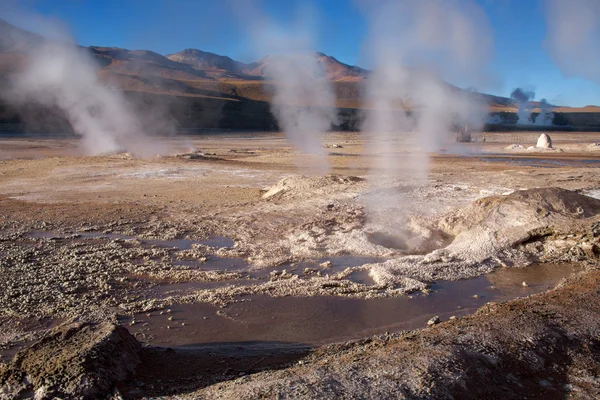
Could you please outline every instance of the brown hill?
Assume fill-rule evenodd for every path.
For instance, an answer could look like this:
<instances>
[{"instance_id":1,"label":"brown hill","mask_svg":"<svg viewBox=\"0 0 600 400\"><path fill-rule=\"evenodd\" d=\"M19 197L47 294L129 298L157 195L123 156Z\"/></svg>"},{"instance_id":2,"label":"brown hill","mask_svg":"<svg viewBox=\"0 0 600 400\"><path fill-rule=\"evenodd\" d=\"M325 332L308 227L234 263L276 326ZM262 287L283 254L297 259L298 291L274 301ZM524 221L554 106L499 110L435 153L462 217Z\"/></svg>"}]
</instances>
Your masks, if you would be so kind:
<instances>
[{"instance_id":1,"label":"brown hill","mask_svg":"<svg viewBox=\"0 0 600 400\"><path fill-rule=\"evenodd\" d=\"M268 65L278 61L277 56L267 56L257 62L247 64L234 60L229 57L220 55L195 49L187 49L180 52L165 56L173 61L180 63L189 65L198 70L204 71L209 75L216 78L227 79L243 79L250 80L259 78L266 79L267 75L266 71ZM325 77L333 81L359 81L367 77L368 71L356 66L352 66L342 63L333 57L325 55L324 53L316 53L316 57Z\"/></svg>"},{"instance_id":2,"label":"brown hill","mask_svg":"<svg viewBox=\"0 0 600 400\"><path fill-rule=\"evenodd\" d=\"M247 72L256 68L258 63L253 63L247 64L234 60L229 57L216 54L195 49L186 49L177 53L167 55L166 57L171 60L178 63L188 65L197 70L203 71L210 77L223 79L228 78L237 79L254 79L252 75Z\"/></svg>"},{"instance_id":3,"label":"brown hill","mask_svg":"<svg viewBox=\"0 0 600 400\"><path fill-rule=\"evenodd\" d=\"M145 50L129 50L117 48L97 47L88 47L92 55L98 62L103 70L109 70L115 73L127 75L150 76L157 76L165 78L184 80L190 80L206 78L206 74L185 64L175 62L166 57L154 52Z\"/></svg>"},{"instance_id":4,"label":"brown hill","mask_svg":"<svg viewBox=\"0 0 600 400\"><path fill-rule=\"evenodd\" d=\"M44 39L40 36L21 29L14 26L1 19L0 20L0 53L18 53L23 52L38 44Z\"/></svg>"},{"instance_id":5,"label":"brown hill","mask_svg":"<svg viewBox=\"0 0 600 400\"><path fill-rule=\"evenodd\" d=\"M110 47L90 46L87 50L98 63L100 79L119 86L125 90L149 93L172 94L190 97L228 98L245 98L258 101L270 101L275 82L271 82L265 72L270 64L278 61L278 56L267 56L257 62L247 64L234 60L229 57L194 49L187 49L180 52L164 56L148 50L132 50ZM360 108L361 82L369 77L369 71L358 67L345 64L323 53L316 53L317 60L322 69L323 76L333 81L339 107ZM0 75L6 76L9 72L18 70L23 66L30 51L46 39L25 31L0 20ZM484 103L508 105L511 100L478 94Z\"/></svg>"},{"instance_id":6,"label":"brown hill","mask_svg":"<svg viewBox=\"0 0 600 400\"><path fill-rule=\"evenodd\" d=\"M145 102L152 102L154 98L163 101L172 97L178 109L172 108L171 113L177 115L180 126L190 126L210 120L213 127L243 127L245 121L249 123L248 128L255 127L262 129L277 127L268 110L268 104L277 82L271 81L265 73L270 63L278 62L277 56L267 56L257 62L243 63L224 56L195 49L188 49L165 56L146 50L132 50L110 47L81 47L89 53L98 64L98 76L102 81L118 86L137 99L142 97ZM370 71L343 63L336 59L323 53L315 53L323 75L332 81L340 113L348 118L342 122L342 127L354 128L360 117L357 109L364 108L361 102L362 82L369 77ZM36 47L47 39L14 26L0 19L0 91L6 85L10 85L11 73L21 70ZM513 99L474 92L470 92L483 106L494 112L500 112L504 117L517 111ZM0 121L19 121L19 110L12 110L10 106L0 104ZM223 113L228 109L232 113L220 119L206 117L210 112ZM563 107L562 112L577 113L579 109ZM584 110L594 114L598 109L590 105ZM462 92L460 88L448 84L451 90ZM201 115L200 120L190 113ZM410 107L410 102L403 105ZM424 72L412 71L417 74Z\"/></svg>"}]
</instances>

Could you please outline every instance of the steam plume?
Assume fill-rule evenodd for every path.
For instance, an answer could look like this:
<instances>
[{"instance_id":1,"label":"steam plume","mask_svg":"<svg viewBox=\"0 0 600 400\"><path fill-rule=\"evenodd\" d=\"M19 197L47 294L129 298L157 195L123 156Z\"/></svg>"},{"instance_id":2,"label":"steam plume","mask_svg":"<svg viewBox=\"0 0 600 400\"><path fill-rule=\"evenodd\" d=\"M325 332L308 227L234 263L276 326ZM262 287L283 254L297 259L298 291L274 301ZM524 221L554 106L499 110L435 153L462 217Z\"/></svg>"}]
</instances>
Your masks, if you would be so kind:
<instances>
[{"instance_id":1,"label":"steam plume","mask_svg":"<svg viewBox=\"0 0 600 400\"><path fill-rule=\"evenodd\" d=\"M254 7L244 7L243 21L253 21L248 27L256 53L272 54L264 59L266 78L274 83L270 87L273 95L271 105L273 113L289 141L296 147L306 153L318 155L320 171L325 172L328 168L325 151L322 146L322 137L337 120L336 100L332 85L319 61L317 53L314 51L311 22L314 17L309 9L298 15L295 22L286 26L279 24L260 13L257 2L245 3Z\"/></svg>"},{"instance_id":2,"label":"steam plume","mask_svg":"<svg viewBox=\"0 0 600 400\"><path fill-rule=\"evenodd\" d=\"M516 101L518 105L517 117L518 116L517 124L522 125L532 125L541 126L552 125L552 112L554 108L546 99L542 99L538 102L537 107L540 111L539 115L534 119L532 115L533 110L536 106L533 101L535 97L535 92L531 89L516 88L511 93L510 97Z\"/></svg>"},{"instance_id":3,"label":"steam plume","mask_svg":"<svg viewBox=\"0 0 600 400\"><path fill-rule=\"evenodd\" d=\"M596 0L573 0L569 1L557 0L544 0L547 23L547 34L545 44L546 50L554 62L565 76L572 77L577 76L600 84L600 43L598 39L600 32L600 2Z\"/></svg>"},{"instance_id":4,"label":"steam plume","mask_svg":"<svg viewBox=\"0 0 600 400\"><path fill-rule=\"evenodd\" d=\"M370 150L379 156L375 167L380 170L372 174L380 179L382 174L394 179L400 178L404 183L423 183L429 172L429 153L451 146L455 135L453 127L466 125L475 130L482 125L488 111L476 103L474 94L445 83L447 79L468 86L480 86L487 81L486 67L491 58L492 48L491 30L483 10L473 1L400 0L366 1L359 3L367 15L370 27L367 42L369 59L374 61L374 70L366 81L365 96L368 110L362 130L371 134L374 145ZM405 214L412 204L402 204L390 211L389 200L375 195L366 199L372 223L391 234L400 236L408 243L411 239L401 226L406 226Z\"/></svg>"},{"instance_id":5,"label":"steam plume","mask_svg":"<svg viewBox=\"0 0 600 400\"><path fill-rule=\"evenodd\" d=\"M82 144L87 154L99 154L126 150L138 156L156 155L160 148L156 141L144 136L144 124L135 113L132 105L126 101L122 93L116 89L103 85L98 79L97 72L98 68L87 49L77 47L68 36L62 36L59 40L41 39L33 46L27 46L27 66L12 78L12 88L2 95L9 104L21 104L36 103L46 107L60 109L65 115L75 133L82 135Z\"/></svg>"},{"instance_id":6,"label":"steam plume","mask_svg":"<svg viewBox=\"0 0 600 400\"><path fill-rule=\"evenodd\" d=\"M532 104L529 102L535 98L535 92L531 90L519 88L515 88L511 93L510 97L516 101L518 105L518 109L517 114L518 117L517 124L524 125L532 124L531 123L530 115L532 110Z\"/></svg>"},{"instance_id":7,"label":"steam plume","mask_svg":"<svg viewBox=\"0 0 600 400\"><path fill-rule=\"evenodd\" d=\"M534 125L543 126L552 125L552 111L554 106L548 103L546 99L541 99L539 102L538 108L541 110L535 121Z\"/></svg>"},{"instance_id":8,"label":"steam plume","mask_svg":"<svg viewBox=\"0 0 600 400\"><path fill-rule=\"evenodd\" d=\"M363 126L363 131L376 132L382 140L402 136L418 147L409 165L402 165L400 160L383 159L379 166L395 172L408 167L424 178L428 170L428 157L425 152L436 151L447 145L452 138L452 128L456 123L466 124L475 129L482 124L484 115L487 111L475 105L473 96L445 83L444 79L456 81L466 85L481 85L486 80L485 67L491 56L492 42L489 24L482 10L473 1L455 1L441 2L433 0L413 1L395 1L361 2L370 22L370 31L367 43L376 67L366 83L365 98L370 110ZM410 108L412 112L409 117L403 108Z\"/></svg>"}]
</instances>

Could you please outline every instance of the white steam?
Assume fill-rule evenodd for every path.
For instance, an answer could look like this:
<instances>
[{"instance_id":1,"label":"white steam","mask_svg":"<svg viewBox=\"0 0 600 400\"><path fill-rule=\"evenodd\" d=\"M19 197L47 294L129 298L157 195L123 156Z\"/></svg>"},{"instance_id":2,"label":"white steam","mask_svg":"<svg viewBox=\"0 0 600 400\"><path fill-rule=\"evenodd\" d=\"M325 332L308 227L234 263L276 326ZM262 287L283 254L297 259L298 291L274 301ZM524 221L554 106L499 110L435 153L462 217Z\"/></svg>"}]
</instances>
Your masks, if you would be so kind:
<instances>
[{"instance_id":1,"label":"white steam","mask_svg":"<svg viewBox=\"0 0 600 400\"><path fill-rule=\"evenodd\" d=\"M545 7L547 23L547 34L545 44L546 50L554 62L565 76L572 77L580 77L600 84L600 23L600 0L545 0Z\"/></svg>"},{"instance_id":2,"label":"white steam","mask_svg":"<svg viewBox=\"0 0 600 400\"><path fill-rule=\"evenodd\" d=\"M539 110L539 114L535 120L534 125L539 126L548 126L553 124L553 114L554 106L547 102L544 98L539 101L538 106Z\"/></svg>"},{"instance_id":3,"label":"white steam","mask_svg":"<svg viewBox=\"0 0 600 400\"><path fill-rule=\"evenodd\" d=\"M274 21L261 12L257 2L245 3L247 7L240 7L236 1L233 5L240 18L247 26L255 53L270 55L263 59L265 76L267 80L267 86L272 92L271 108L280 128L285 134L290 143L303 152L309 154L317 155L316 166L321 173L328 170L327 155L322 146L323 136L337 121L336 99L332 84L314 49L314 13L309 9L300 10L297 14L294 22L286 25Z\"/></svg>"},{"instance_id":4,"label":"white steam","mask_svg":"<svg viewBox=\"0 0 600 400\"><path fill-rule=\"evenodd\" d=\"M463 91L444 82L448 80L471 86L485 83L485 66L490 60L492 49L491 31L484 13L473 1L446 1L425 0L419 1L401 1L362 2L370 23L370 30L367 43L370 58L375 64L371 75L366 82L365 99L369 110L362 129L375 135L378 147L389 148L385 142L396 141L402 136L410 141L413 147L409 160L383 158L378 166L393 171L411 169L411 176L425 177L428 170L428 152L437 151L446 146L454 139L454 127L468 125L472 130L481 125L488 110L477 104L469 92ZM410 116L403 109L411 109Z\"/></svg>"},{"instance_id":5,"label":"white steam","mask_svg":"<svg viewBox=\"0 0 600 400\"><path fill-rule=\"evenodd\" d=\"M511 93L510 97L515 100L518 106L517 117L518 116L517 125L524 125L547 126L552 125L554 106L549 103L546 99L541 99L536 105L534 101L535 96L535 92L531 89L516 88ZM532 114L537 106L539 113L535 119Z\"/></svg>"},{"instance_id":6,"label":"white steam","mask_svg":"<svg viewBox=\"0 0 600 400\"><path fill-rule=\"evenodd\" d=\"M266 66L266 77L275 83L273 87L272 110L280 125L292 144L305 153L325 155L322 145L322 137L336 120L335 96L331 87L331 83L323 73L323 69L316 58L316 53L309 53L305 52L280 55Z\"/></svg>"},{"instance_id":7,"label":"white steam","mask_svg":"<svg viewBox=\"0 0 600 400\"><path fill-rule=\"evenodd\" d=\"M531 118L530 119L533 106L531 102L535 97L535 92L529 89L515 88L511 93L510 97L516 101L518 106L517 117L517 124L522 125L528 125L532 123Z\"/></svg>"},{"instance_id":8,"label":"white steam","mask_svg":"<svg viewBox=\"0 0 600 400\"><path fill-rule=\"evenodd\" d=\"M160 148L156 141L144 135L143 123L123 96L122 92L104 85L98 79L97 72L99 68L95 63L88 50L77 46L66 38L62 40L42 39L34 45L28 44L27 61L25 68L13 76L11 89L3 93L5 100L11 104L38 104L51 109L58 108L64 113L74 132L82 136L82 143L85 153L93 155L121 151L128 151L137 156L147 156L156 155Z\"/></svg>"},{"instance_id":9,"label":"white steam","mask_svg":"<svg viewBox=\"0 0 600 400\"><path fill-rule=\"evenodd\" d=\"M476 130L481 127L489 110L478 102L475 94L446 83L450 81L465 87L480 86L487 82L486 68L491 58L493 44L490 25L482 9L474 1L401 0L365 1L360 3L369 21L369 34L366 43L368 58L375 65L366 82L364 97L367 109L362 131L369 134L373 143L370 152L377 156L372 184L376 187L398 180L404 185L424 183L428 176L430 153L457 147L456 136L458 129ZM409 243L413 240L405 230L407 222L405 218L413 204L409 202L398 203L385 196L386 190L376 190L366 200L373 229L380 229Z\"/></svg>"}]
</instances>

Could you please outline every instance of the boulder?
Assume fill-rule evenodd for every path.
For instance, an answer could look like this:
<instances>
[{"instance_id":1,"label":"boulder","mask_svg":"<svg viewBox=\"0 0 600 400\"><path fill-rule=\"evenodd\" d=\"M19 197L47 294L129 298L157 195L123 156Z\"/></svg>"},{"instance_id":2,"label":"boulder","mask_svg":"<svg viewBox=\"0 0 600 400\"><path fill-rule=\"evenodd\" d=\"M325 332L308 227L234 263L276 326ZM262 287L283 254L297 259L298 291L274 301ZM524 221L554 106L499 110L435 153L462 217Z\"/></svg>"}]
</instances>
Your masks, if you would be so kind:
<instances>
[{"instance_id":1,"label":"boulder","mask_svg":"<svg viewBox=\"0 0 600 400\"><path fill-rule=\"evenodd\" d=\"M75 323L60 327L43 339L27 348L18 352L10 363L0 370L0 398L16 398L33 397L37 399L56 398L98 399L111 397L115 391L115 385L131 376L140 360L139 355L142 346L126 329L108 322L102 323Z\"/></svg>"},{"instance_id":2,"label":"boulder","mask_svg":"<svg viewBox=\"0 0 600 400\"><path fill-rule=\"evenodd\" d=\"M544 148L548 149L552 148L552 141L549 135L545 133L542 133L538 139L537 142L536 147L539 148Z\"/></svg>"}]
</instances>

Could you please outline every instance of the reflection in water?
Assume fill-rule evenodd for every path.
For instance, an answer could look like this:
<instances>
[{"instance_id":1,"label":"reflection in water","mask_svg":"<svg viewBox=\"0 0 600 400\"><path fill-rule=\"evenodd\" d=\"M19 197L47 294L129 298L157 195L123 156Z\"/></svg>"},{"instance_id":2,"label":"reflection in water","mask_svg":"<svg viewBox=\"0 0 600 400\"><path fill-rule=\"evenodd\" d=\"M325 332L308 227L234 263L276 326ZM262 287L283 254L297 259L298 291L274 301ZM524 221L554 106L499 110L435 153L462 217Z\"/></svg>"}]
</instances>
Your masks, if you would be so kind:
<instances>
[{"instance_id":1,"label":"reflection in water","mask_svg":"<svg viewBox=\"0 0 600 400\"><path fill-rule=\"evenodd\" d=\"M503 268L489 275L467 280L439 282L432 286L433 292L427 295L419 293L413 296L377 299L356 299L330 296L310 297L290 297L276 298L263 295L245 297L223 309L219 309L209 304L185 304L171 307L171 312L161 315L155 312L152 316L139 315L134 318L139 322L129 328L141 340L151 344L173 346L226 341L286 341L313 344L322 344L363 337L376 334L424 327L428 319L437 314L444 320L453 315L460 316L470 313L490 301L504 301L541 292L555 285L563 278L583 268L575 264L541 264L523 268Z\"/></svg>"}]
</instances>

